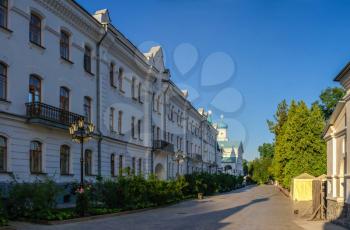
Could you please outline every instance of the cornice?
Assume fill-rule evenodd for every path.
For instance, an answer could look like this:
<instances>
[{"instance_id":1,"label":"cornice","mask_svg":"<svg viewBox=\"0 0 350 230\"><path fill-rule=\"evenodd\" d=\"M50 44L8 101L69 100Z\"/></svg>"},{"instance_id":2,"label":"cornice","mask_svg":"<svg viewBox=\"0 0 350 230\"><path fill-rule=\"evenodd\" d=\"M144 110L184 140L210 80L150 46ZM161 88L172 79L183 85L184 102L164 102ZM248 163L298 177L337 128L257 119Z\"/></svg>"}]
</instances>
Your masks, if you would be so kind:
<instances>
[{"instance_id":1,"label":"cornice","mask_svg":"<svg viewBox=\"0 0 350 230\"><path fill-rule=\"evenodd\" d=\"M67 1L45 0L33 0L42 6L56 15L69 24L74 27L82 33L91 38L97 40L100 38L101 32L103 28L91 15L89 17L88 15L84 16L82 14L81 9L77 8L72 1Z\"/></svg>"}]
</instances>

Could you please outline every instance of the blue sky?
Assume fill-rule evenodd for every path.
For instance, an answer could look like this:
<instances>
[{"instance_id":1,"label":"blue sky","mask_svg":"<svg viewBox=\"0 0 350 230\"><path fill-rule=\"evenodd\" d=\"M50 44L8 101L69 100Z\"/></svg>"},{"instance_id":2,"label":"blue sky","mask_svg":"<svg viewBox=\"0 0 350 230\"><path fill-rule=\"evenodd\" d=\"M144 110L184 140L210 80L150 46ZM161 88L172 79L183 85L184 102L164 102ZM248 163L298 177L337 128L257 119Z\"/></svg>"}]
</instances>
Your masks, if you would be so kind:
<instances>
[{"instance_id":1,"label":"blue sky","mask_svg":"<svg viewBox=\"0 0 350 230\"><path fill-rule=\"evenodd\" d=\"M93 1L89 0L77 0L80 4L92 13L97 9L108 8L114 25L137 46L144 50L153 44L163 45L166 57L166 65L171 71L173 80L182 86L193 90L192 96L194 105L213 110L215 120L219 119L220 114L224 114L230 126L230 135L233 140L244 139L247 159L252 159L258 156L257 147L264 142L271 142L273 138L267 129L266 120L272 118L278 103L284 99L304 100L309 104L317 100L321 90L329 86L334 86L333 78L350 59L350 1L342 0L333 1L327 0L223 0L219 1L209 0L147 0L143 1L131 0L126 1L106 0Z\"/></svg>"}]
</instances>

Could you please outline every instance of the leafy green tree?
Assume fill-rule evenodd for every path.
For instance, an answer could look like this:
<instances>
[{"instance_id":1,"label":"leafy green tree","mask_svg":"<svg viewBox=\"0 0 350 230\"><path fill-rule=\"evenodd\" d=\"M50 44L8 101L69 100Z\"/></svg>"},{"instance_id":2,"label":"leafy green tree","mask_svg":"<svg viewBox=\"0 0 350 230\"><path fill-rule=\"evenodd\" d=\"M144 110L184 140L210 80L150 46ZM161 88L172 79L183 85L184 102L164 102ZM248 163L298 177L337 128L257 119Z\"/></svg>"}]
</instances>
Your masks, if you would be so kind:
<instances>
[{"instance_id":1,"label":"leafy green tree","mask_svg":"<svg viewBox=\"0 0 350 230\"><path fill-rule=\"evenodd\" d=\"M328 88L322 91L320 96L319 97L321 101L320 106L324 114L326 120L330 117L334 110L338 101L342 99L342 98L345 94L345 90L343 88L337 87L328 87Z\"/></svg>"},{"instance_id":2,"label":"leafy green tree","mask_svg":"<svg viewBox=\"0 0 350 230\"><path fill-rule=\"evenodd\" d=\"M264 144L258 147L258 150L260 154L260 158L268 158L272 159L274 155L274 144L268 143L264 143Z\"/></svg>"},{"instance_id":3,"label":"leafy green tree","mask_svg":"<svg viewBox=\"0 0 350 230\"><path fill-rule=\"evenodd\" d=\"M274 134L276 139L282 130L283 126L287 119L288 113L288 105L285 99L282 102L278 104L276 113L275 113L274 117L274 121L268 120L267 121L267 122L270 132Z\"/></svg>"},{"instance_id":4,"label":"leafy green tree","mask_svg":"<svg viewBox=\"0 0 350 230\"><path fill-rule=\"evenodd\" d=\"M317 105L313 105L310 110L303 101L297 103L293 101L289 110L287 120L284 125L281 133L276 142L276 149L274 161L275 166L274 171L275 175L277 174L278 179L284 187L289 188L290 184L292 178L304 172L317 176L318 176L326 172L326 150L325 143L321 137L322 132L325 124L322 111L320 109Z\"/></svg>"}]
</instances>

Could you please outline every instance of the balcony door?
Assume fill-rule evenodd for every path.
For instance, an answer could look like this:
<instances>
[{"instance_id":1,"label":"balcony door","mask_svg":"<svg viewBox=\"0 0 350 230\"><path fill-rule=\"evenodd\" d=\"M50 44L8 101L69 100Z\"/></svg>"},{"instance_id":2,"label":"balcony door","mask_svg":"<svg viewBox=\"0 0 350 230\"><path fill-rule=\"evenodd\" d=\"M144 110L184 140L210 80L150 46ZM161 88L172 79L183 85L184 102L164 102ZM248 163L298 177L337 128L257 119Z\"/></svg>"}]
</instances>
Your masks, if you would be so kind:
<instances>
[{"instance_id":1,"label":"balcony door","mask_svg":"<svg viewBox=\"0 0 350 230\"><path fill-rule=\"evenodd\" d=\"M41 80L38 76L34 75L30 75L29 88L29 96L28 101L32 103L37 102L41 102Z\"/></svg>"},{"instance_id":2,"label":"balcony door","mask_svg":"<svg viewBox=\"0 0 350 230\"><path fill-rule=\"evenodd\" d=\"M69 90L65 87L61 87L60 90L59 106L60 110L60 120L65 123L67 123L69 118Z\"/></svg>"}]
</instances>

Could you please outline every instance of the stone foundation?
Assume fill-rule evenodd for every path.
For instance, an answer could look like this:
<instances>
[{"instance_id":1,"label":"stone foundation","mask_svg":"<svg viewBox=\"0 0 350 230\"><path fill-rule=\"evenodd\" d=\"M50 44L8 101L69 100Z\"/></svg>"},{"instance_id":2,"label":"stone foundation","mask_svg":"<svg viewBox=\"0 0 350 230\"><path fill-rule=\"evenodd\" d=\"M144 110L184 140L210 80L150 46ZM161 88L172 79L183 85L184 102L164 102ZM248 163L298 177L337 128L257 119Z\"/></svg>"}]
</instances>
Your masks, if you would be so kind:
<instances>
[{"instance_id":1,"label":"stone foundation","mask_svg":"<svg viewBox=\"0 0 350 230\"><path fill-rule=\"evenodd\" d=\"M345 203L334 200L328 199L327 202L327 219L337 224L350 228L350 204Z\"/></svg>"}]
</instances>

